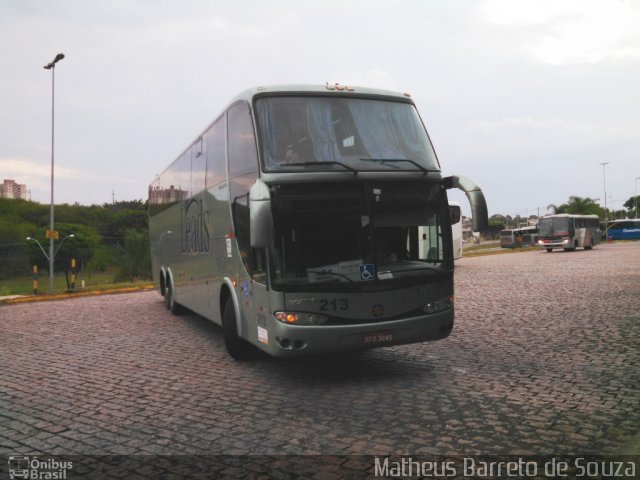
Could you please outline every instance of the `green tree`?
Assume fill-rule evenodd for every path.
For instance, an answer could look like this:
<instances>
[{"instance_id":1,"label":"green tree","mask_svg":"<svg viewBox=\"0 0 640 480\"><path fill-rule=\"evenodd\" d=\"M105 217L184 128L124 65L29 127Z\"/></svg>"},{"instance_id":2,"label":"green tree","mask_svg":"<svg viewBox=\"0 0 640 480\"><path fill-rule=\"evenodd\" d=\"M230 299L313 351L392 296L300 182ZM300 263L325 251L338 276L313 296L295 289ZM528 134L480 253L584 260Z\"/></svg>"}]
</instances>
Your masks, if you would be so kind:
<instances>
[{"instance_id":1,"label":"green tree","mask_svg":"<svg viewBox=\"0 0 640 480\"><path fill-rule=\"evenodd\" d=\"M489 219L488 228L488 237L492 239L499 238L501 231L505 229L505 224L504 219L498 218L494 215Z\"/></svg>"},{"instance_id":2,"label":"green tree","mask_svg":"<svg viewBox=\"0 0 640 480\"><path fill-rule=\"evenodd\" d=\"M148 235L148 231L141 231L133 229L129 229L125 232L124 253L120 263L120 268L114 279L115 282L126 281L134 281L140 279L146 279L151 277L150 256Z\"/></svg>"},{"instance_id":3,"label":"green tree","mask_svg":"<svg viewBox=\"0 0 640 480\"><path fill-rule=\"evenodd\" d=\"M147 202L143 202L142 200L138 199L139 200L123 201L119 201L111 204L107 203L103 204L104 209L111 210L111 211L128 210L147 211Z\"/></svg>"},{"instance_id":4,"label":"green tree","mask_svg":"<svg viewBox=\"0 0 640 480\"><path fill-rule=\"evenodd\" d=\"M59 234L59 240L54 241L54 269L57 271L64 271L68 289L70 286L71 260L76 258L77 264L77 268L82 268L91 258L100 245L100 235L94 227L70 223L58 223L54 225ZM35 263L43 264L48 267L48 261L38 246L33 242L29 242L28 250L31 261ZM44 232L37 234L31 234L32 237L37 239L43 247L48 256L49 253L48 248L49 241L44 238ZM70 237L73 233L74 237Z\"/></svg>"},{"instance_id":5,"label":"green tree","mask_svg":"<svg viewBox=\"0 0 640 480\"><path fill-rule=\"evenodd\" d=\"M634 218L638 218L640 209L640 195L638 196L632 196L622 205L627 209L627 213L629 217ZM636 212L636 204L638 210Z\"/></svg>"},{"instance_id":6,"label":"green tree","mask_svg":"<svg viewBox=\"0 0 640 480\"><path fill-rule=\"evenodd\" d=\"M588 197L570 196L568 202L565 203L559 206L555 209L555 213L582 214L582 215L593 214L597 215L601 218L604 218L604 209L598 205L594 199ZM549 207L555 207L554 205L550 205Z\"/></svg>"},{"instance_id":7,"label":"green tree","mask_svg":"<svg viewBox=\"0 0 640 480\"><path fill-rule=\"evenodd\" d=\"M125 233L129 229L144 231L148 230L148 212L144 209L114 208L113 205L109 207L105 206L102 212L104 218L99 228L101 234L108 244L113 245L117 244L124 248Z\"/></svg>"},{"instance_id":8,"label":"green tree","mask_svg":"<svg viewBox=\"0 0 640 480\"><path fill-rule=\"evenodd\" d=\"M63 243L55 242L56 248L61 245L56 257L56 270L69 272L71 258L75 258L83 269L95 269L103 271L114 265L121 265L121 257L125 256L130 268L128 275L131 279L146 276L145 268L135 265L136 261L141 259L142 265L148 264L148 244L133 240L133 233L126 233L131 230L142 236L146 241L148 229L147 203L140 200L134 200L101 205L84 206L77 203L56 205L55 216L55 229L60 232L60 239L74 233L74 238L69 238ZM49 206L28 201L11 199L0 199L0 277L8 278L28 273L33 262L47 269L48 263L46 257L35 242L27 242L25 237L29 236L38 240L48 256L48 241L45 237L45 231L49 226ZM130 254L133 250L138 253Z\"/></svg>"},{"instance_id":9,"label":"green tree","mask_svg":"<svg viewBox=\"0 0 640 480\"><path fill-rule=\"evenodd\" d=\"M10 278L14 276L25 275L29 273L30 269L29 256L27 253L27 243L26 238L36 228L33 224L15 219L10 217L4 217L0 216L0 278Z\"/></svg>"}]
</instances>

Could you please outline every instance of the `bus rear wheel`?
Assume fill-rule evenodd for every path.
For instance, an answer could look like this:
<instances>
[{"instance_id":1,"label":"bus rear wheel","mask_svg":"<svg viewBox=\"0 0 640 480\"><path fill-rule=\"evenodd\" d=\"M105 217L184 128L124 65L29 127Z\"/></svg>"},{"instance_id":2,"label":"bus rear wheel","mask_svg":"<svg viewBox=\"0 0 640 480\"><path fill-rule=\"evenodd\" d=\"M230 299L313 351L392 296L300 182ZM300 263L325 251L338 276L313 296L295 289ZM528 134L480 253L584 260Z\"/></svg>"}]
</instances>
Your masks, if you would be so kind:
<instances>
[{"instance_id":1,"label":"bus rear wheel","mask_svg":"<svg viewBox=\"0 0 640 480\"><path fill-rule=\"evenodd\" d=\"M165 306L172 314L177 315L182 314L183 310L182 306L175 301L172 283L168 281L166 286L165 301Z\"/></svg>"},{"instance_id":2,"label":"bus rear wheel","mask_svg":"<svg viewBox=\"0 0 640 480\"><path fill-rule=\"evenodd\" d=\"M226 348L230 356L236 360L247 360L251 357L252 349L250 344L238 336L238 331L235 310L232 299L229 297L225 305L222 322L224 339Z\"/></svg>"}]
</instances>

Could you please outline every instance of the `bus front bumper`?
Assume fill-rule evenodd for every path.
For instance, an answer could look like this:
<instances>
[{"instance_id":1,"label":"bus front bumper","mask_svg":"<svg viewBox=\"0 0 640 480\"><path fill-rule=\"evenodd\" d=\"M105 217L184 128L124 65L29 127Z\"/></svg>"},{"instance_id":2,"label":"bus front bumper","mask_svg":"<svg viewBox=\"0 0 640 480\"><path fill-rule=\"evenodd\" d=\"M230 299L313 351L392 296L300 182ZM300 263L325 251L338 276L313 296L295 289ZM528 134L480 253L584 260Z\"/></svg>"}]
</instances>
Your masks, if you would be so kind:
<instances>
[{"instance_id":1,"label":"bus front bumper","mask_svg":"<svg viewBox=\"0 0 640 480\"><path fill-rule=\"evenodd\" d=\"M300 326L284 324L276 321L273 330L269 334L269 343L260 345L262 349L271 355L278 357L287 357L315 355L344 351L354 351L372 348L437 340L445 338L452 332L454 321L454 306L442 312L392 321L351 325Z\"/></svg>"},{"instance_id":2,"label":"bus front bumper","mask_svg":"<svg viewBox=\"0 0 640 480\"><path fill-rule=\"evenodd\" d=\"M561 239L557 240L538 240L537 244L541 248L545 249L566 248L570 248L570 239Z\"/></svg>"}]
</instances>

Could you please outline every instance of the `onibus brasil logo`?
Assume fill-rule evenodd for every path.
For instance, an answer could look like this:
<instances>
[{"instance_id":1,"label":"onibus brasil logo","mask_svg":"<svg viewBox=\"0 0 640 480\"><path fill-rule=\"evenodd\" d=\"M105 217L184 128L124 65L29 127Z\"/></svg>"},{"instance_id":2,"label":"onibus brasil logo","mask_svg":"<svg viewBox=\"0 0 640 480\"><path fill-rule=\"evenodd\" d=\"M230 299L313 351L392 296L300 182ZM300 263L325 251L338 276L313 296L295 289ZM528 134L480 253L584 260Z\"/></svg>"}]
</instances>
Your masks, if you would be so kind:
<instances>
[{"instance_id":1,"label":"onibus brasil logo","mask_svg":"<svg viewBox=\"0 0 640 480\"><path fill-rule=\"evenodd\" d=\"M8 461L9 469L9 479L16 479L43 480L63 480L67 479L67 471L73 469L73 462L69 461L62 461L51 458L42 460L35 456L10 456Z\"/></svg>"}]
</instances>

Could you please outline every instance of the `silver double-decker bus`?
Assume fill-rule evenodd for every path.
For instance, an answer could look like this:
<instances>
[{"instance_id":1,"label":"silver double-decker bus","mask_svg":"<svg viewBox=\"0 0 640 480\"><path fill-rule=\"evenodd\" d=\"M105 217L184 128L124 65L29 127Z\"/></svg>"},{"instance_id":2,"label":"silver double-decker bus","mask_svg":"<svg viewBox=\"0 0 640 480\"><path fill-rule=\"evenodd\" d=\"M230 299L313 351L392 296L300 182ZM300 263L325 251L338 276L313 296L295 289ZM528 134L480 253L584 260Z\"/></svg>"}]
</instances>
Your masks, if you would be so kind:
<instances>
[{"instance_id":1,"label":"silver double-decker bus","mask_svg":"<svg viewBox=\"0 0 640 480\"><path fill-rule=\"evenodd\" d=\"M465 176L442 177L440 164L410 95L366 88L329 85L260 87L242 92L229 106L149 187L150 237L153 276L168 309L176 314L183 306L222 326L227 351L236 359L245 358L256 347L278 358L436 340L449 336L454 324L453 247L447 189L460 188L470 200L475 232L487 229L487 207L481 190Z\"/></svg>"}]
</instances>

